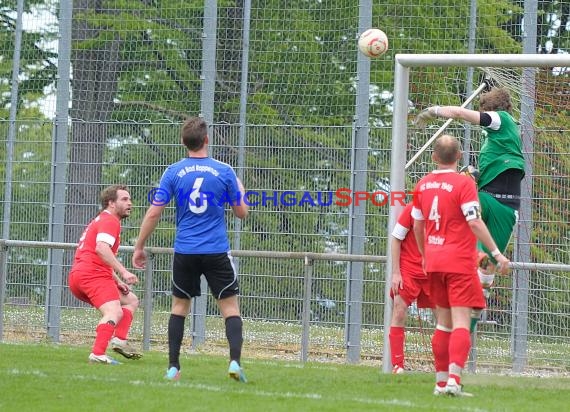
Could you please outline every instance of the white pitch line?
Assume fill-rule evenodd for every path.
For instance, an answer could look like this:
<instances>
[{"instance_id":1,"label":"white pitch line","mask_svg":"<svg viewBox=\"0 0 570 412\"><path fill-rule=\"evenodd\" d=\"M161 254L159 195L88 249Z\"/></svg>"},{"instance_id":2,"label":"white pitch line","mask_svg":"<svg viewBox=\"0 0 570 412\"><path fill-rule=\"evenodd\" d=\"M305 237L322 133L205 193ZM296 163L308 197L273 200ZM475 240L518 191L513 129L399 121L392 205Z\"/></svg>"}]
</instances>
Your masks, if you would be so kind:
<instances>
[{"instance_id":1,"label":"white pitch line","mask_svg":"<svg viewBox=\"0 0 570 412\"><path fill-rule=\"evenodd\" d=\"M316 400L325 399L328 401L349 401L369 405L375 405L398 406L414 409L432 409L433 406L422 405L408 400L392 399L379 399L363 397L338 396L332 397L316 393L264 391L253 389L249 389L247 384L235 384L239 385L240 389L231 390L232 392L242 394L274 399L280 397L295 399L307 399ZM200 383L157 381L132 380L127 382L134 386L166 387L172 386L190 389L204 390L212 392L228 392L227 386L209 385ZM79 380L89 381L118 382L125 383L125 381L117 378L89 376L83 375L70 375L69 378ZM437 408L441 410L479 412L489 412L484 409L467 407L458 403L457 406L437 404ZM14 368L7 371L11 375L29 375L40 378L50 378L45 372L38 370L23 371Z\"/></svg>"}]
</instances>

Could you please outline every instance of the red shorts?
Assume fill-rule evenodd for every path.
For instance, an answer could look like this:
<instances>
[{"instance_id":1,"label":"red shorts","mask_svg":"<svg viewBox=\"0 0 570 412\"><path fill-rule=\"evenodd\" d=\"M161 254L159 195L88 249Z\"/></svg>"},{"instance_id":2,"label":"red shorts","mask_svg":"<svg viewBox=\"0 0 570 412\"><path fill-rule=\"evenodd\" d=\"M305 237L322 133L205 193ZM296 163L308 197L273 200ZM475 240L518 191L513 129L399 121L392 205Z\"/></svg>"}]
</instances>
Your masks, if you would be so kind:
<instances>
[{"instance_id":1,"label":"red shorts","mask_svg":"<svg viewBox=\"0 0 570 412\"><path fill-rule=\"evenodd\" d=\"M432 272L428 274L430 279L430 293L432 301L435 305L443 308L458 307L469 307L477 309L482 309L486 307L485 299L481 290L481 284L476 272L470 274L439 272Z\"/></svg>"},{"instance_id":2,"label":"red shorts","mask_svg":"<svg viewBox=\"0 0 570 412\"><path fill-rule=\"evenodd\" d=\"M399 294L409 307L417 299L417 308L433 308L434 306L430 297L430 283L428 278L416 278L408 276L403 276L403 288L399 290ZM390 289L390 297L394 299L393 291Z\"/></svg>"},{"instance_id":3,"label":"red shorts","mask_svg":"<svg viewBox=\"0 0 570 412\"><path fill-rule=\"evenodd\" d=\"M98 275L93 273L77 272L71 272L69 276L69 286L70 290L75 297L97 308L106 303L111 301L120 300L120 293L115 279L110 274L104 274Z\"/></svg>"}]
</instances>

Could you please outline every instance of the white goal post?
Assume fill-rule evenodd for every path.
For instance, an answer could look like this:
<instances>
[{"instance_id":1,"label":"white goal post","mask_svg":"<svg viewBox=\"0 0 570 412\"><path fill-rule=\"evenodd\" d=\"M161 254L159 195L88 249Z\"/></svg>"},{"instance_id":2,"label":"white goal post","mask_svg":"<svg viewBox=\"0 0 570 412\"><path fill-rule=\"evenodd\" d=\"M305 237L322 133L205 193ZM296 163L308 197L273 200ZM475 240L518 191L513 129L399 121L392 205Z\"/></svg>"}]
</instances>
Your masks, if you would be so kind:
<instances>
[{"instance_id":1,"label":"white goal post","mask_svg":"<svg viewBox=\"0 0 570 412\"><path fill-rule=\"evenodd\" d=\"M408 140L410 69L422 67L440 68L453 67L470 67L475 68L486 67L531 68L545 67L552 68L570 68L570 54L547 55L543 54L396 54L395 59L394 91L392 133L392 143L390 173L390 186L392 191L401 193L405 191ZM395 203L389 210L388 228L386 280L385 290L386 302L384 310L384 344L383 371L387 373L391 368L388 334L390 325L392 306L389 296L392 267L390 241L391 232L403 207ZM527 175L532 174L532 170L527 171ZM523 71L523 83L526 81ZM512 267L518 267L516 262Z\"/></svg>"}]
</instances>

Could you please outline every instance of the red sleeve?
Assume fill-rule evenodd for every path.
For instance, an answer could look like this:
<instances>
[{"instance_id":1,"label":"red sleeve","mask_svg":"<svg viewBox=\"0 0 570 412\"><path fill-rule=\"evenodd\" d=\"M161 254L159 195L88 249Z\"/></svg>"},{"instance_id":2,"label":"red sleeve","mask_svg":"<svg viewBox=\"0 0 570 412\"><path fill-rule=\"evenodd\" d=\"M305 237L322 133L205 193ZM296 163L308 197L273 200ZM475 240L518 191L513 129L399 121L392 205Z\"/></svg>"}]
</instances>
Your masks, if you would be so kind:
<instances>
[{"instance_id":1,"label":"red sleeve","mask_svg":"<svg viewBox=\"0 0 570 412\"><path fill-rule=\"evenodd\" d=\"M120 241L120 236L121 228L120 221L116 218L108 214L104 214L101 218L97 224L95 236L95 243L98 241L105 241L105 243L109 244L113 252L116 253L118 249Z\"/></svg>"},{"instance_id":2,"label":"red sleeve","mask_svg":"<svg viewBox=\"0 0 570 412\"><path fill-rule=\"evenodd\" d=\"M409 230L411 230L411 229L413 225L413 220L411 216L411 213L413 205L409 202L405 207L403 211L401 213L398 219L397 223Z\"/></svg>"},{"instance_id":3,"label":"red sleeve","mask_svg":"<svg viewBox=\"0 0 570 412\"><path fill-rule=\"evenodd\" d=\"M420 211L422 210L421 205L421 198L420 187L423 183L424 179L423 177L416 185L413 192L413 201L412 203L413 209L417 209ZM413 215L411 217L413 220Z\"/></svg>"},{"instance_id":4,"label":"red sleeve","mask_svg":"<svg viewBox=\"0 0 570 412\"><path fill-rule=\"evenodd\" d=\"M120 222L119 220L109 215L100 221L97 230L97 234L101 233L105 233L117 238L119 237L121 229Z\"/></svg>"},{"instance_id":5,"label":"red sleeve","mask_svg":"<svg viewBox=\"0 0 570 412\"><path fill-rule=\"evenodd\" d=\"M421 179L416 185L412 194L413 201L412 202L413 207L418 208L420 208L419 189L419 186L421 182Z\"/></svg>"},{"instance_id":6,"label":"red sleeve","mask_svg":"<svg viewBox=\"0 0 570 412\"><path fill-rule=\"evenodd\" d=\"M461 186L460 205L463 205L475 202L479 204L477 189L474 180L466 176L461 176L463 181Z\"/></svg>"}]
</instances>

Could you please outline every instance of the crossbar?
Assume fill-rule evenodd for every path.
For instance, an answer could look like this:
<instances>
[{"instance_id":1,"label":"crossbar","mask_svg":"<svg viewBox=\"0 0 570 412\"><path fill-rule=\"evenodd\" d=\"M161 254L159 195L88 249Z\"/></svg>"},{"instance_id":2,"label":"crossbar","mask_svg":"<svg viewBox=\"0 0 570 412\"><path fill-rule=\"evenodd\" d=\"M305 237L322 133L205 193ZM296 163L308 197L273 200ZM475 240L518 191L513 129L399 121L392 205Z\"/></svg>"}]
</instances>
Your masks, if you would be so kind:
<instances>
[{"instance_id":1,"label":"crossbar","mask_svg":"<svg viewBox=\"0 0 570 412\"><path fill-rule=\"evenodd\" d=\"M395 58L396 64L406 67L479 67L487 66L508 67L557 67L570 66L570 54L396 54Z\"/></svg>"}]
</instances>

